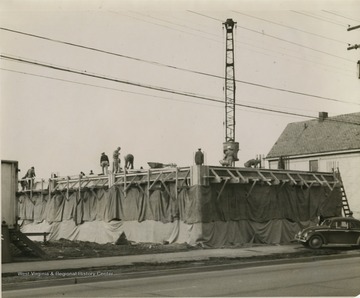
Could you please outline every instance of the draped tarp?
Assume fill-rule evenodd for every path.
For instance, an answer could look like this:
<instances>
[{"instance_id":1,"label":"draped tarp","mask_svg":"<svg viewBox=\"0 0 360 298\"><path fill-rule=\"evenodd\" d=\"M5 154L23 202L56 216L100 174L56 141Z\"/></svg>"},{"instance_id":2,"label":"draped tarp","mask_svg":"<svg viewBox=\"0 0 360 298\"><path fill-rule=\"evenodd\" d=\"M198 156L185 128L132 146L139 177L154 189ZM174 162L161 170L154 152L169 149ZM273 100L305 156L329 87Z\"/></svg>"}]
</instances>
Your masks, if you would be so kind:
<instances>
[{"instance_id":1,"label":"draped tarp","mask_svg":"<svg viewBox=\"0 0 360 298\"><path fill-rule=\"evenodd\" d=\"M30 222L24 222L21 229L23 233L32 232L49 232L48 240L58 240L63 239L101 243L115 243L123 232L129 241L137 242L158 243L187 243L194 246L200 243L206 247L221 247L226 246L241 245L249 243L278 244L288 243L294 239L294 235L303 228L312 225L316 224L316 221L309 221L296 223L284 220L273 220L259 223L246 220L221 222L186 224L180 220L176 220L170 223L164 223L152 220L148 220L140 222L136 221L112 221L108 222L100 221L85 222L80 225L76 225L74 221L68 220L50 223L44 221L40 223ZM35 241L43 241L43 236L28 236Z\"/></svg>"},{"instance_id":2,"label":"draped tarp","mask_svg":"<svg viewBox=\"0 0 360 298\"><path fill-rule=\"evenodd\" d=\"M126 230L127 236L139 242L153 241L176 241L185 240L189 243L201 242L211 246L256 241L267 243L279 243L290 241L296 231L307 224L316 221L319 216L328 217L341 215L341 193L338 187L331 190L327 187L319 186L305 187L288 185L238 184L202 186L197 185L182 189L177 195L174 182L149 190L145 187L136 186L130 188L125 192L122 186L114 186L109 189L84 189L72 192L56 192L50 196L34 192L31 198L28 194L21 194L18 198L18 213L21 220L33 221L35 225L43 221L49 224L52 230L51 239L82 239L114 242L119 233ZM104 236L88 235L88 230L94 234L98 232ZM178 228L181 221L182 230Z\"/></svg>"},{"instance_id":3,"label":"draped tarp","mask_svg":"<svg viewBox=\"0 0 360 298\"><path fill-rule=\"evenodd\" d=\"M311 225L315 225L318 221L293 222L283 219L277 219L264 222L255 222L247 220L231 221L217 221L209 223L202 223L194 224L192 228L193 232L188 242L192 244L201 243L205 246L210 247L217 247L237 245L242 245L248 243L275 244L281 244L288 243L294 239L295 234L305 227Z\"/></svg>"}]
</instances>

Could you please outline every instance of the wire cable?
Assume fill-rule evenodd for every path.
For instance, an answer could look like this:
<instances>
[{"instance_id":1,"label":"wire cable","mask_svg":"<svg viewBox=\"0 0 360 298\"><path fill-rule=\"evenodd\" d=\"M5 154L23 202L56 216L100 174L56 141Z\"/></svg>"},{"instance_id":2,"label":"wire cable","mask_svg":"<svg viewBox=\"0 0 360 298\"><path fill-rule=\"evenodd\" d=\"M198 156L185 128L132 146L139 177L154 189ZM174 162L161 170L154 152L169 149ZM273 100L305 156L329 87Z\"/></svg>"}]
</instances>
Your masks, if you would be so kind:
<instances>
[{"instance_id":1,"label":"wire cable","mask_svg":"<svg viewBox=\"0 0 360 298\"><path fill-rule=\"evenodd\" d=\"M320 17L309 14L302 12L291 10L292 12L302 15L312 18L322 21L323 21L337 25L341 27L346 27L346 25L340 23L327 20Z\"/></svg>"},{"instance_id":2,"label":"wire cable","mask_svg":"<svg viewBox=\"0 0 360 298\"><path fill-rule=\"evenodd\" d=\"M337 13L331 12L332 11L322 10L323 12L334 15L350 20L357 22L360 22L360 20L353 19L348 17L346 17Z\"/></svg>"},{"instance_id":3,"label":"wire cable","mask_svg":"<svg viewBox=\"0 0 360 298\"><path fill-rule=\"evenodd\" d=\"M246 14L238 11L234 11L235 13L259 20L273 24L287 28L294 30L311 35L321 38L325 39L339 43L347 45L349 44L346 42L331 38L318 34L299 29L294 27L282 24L272 21Z\"/></svg>"},{"instance_id":4,"label":"wire cable","mask_svg":"<svg viewBox=\"0 0 360 298\"><path fill-rule=\"evenodd\" d=\"M215 78L224 80L224 77L199 71L191 70L188 69L153 61L146 60L130 56L112 52L107 51L96 48L90 47L68 42L46 37L24 32L6 28L0 26L0 30L2 30L27 36L29 36L45 40L63 44L81 48L94 51L111 55L123 58L134 60L139 62L143 62L154 65L159 66L166 67L177 70L188 72L196 74ZM295 91L279 88L269 86L257 83L250 82L243 80L238 80L237 78L236 82L263 88L270 89L278 91L291 93L309 97L317 98L327 100L353 104L352 102L326 97L315 95L309 94L302 92ZM206 17L211 18L211 17L199 14Z\"/></svg>"},{"instance_id":5,"label":"wire cable","mask_svg":"<svg viewBox=\"0 0 360 298\"><path fill-rule=\"evenodd\" d=\"M221 107L219 106L218 106L197 102L192 101L192 102L179 99L175 99L173 98L160 96L156 95L152 95L144 93L115 88L103 86L87 83L79 82L71 80L62 79L48 76L31 73L27 72L14 70L3 68L0 67L1 70L26 75L58 81L63 82L76 84L86 86L94 87L109 90L138 95L156 98L169 100L188 103L194 104L205 105L215 107Z\"/></svg>"},{"instance_id":6,"label":"wire cable","mask_svg":"<svg viewBox=\"0 0 360 298\"><path fill-rule=\"evenodd\" d=\"M85 76L125 84L133 86L152 90L174 94L184 96L205 100L224 104L224 101L211 98L205 96L187 92L183 92L166 88L159 87L146 85L138 83L108 77L96 74L89 73L85 71L74 70L69 68L65 68L57 66L42 63L25 59L13 57L1 54L0 58L7 59L13 61L34 65L52 69ZM317 119L317 117L290 112L283 111L243 104L235 103L236 107L237 106L263 111L272 112L277 113L306 118ZM360 123L348 121L332 120L334 121L351 124L360 125Z\"/></svg>"},{"instance_id":7,"label":"wire cable","mask_svg":"<svg viewBox=\"0 0 360 298\"><path fill-rule=\"evenodd\" d=\"M353 60L349 59L339 56L320 50L309 47L301 44L284 39L276 36L265 33L266 32L259 31L242 26L241 27L238 23L236 26L245 30L255 33L272 38L277 40L304 48L327 55L333 57L344 60L349 62L354 63L354 61ZM219 21L221 21L203 14L198 13L188 10L190 12L195 13L204 17L205 17Z\"/></svg>"}]
</instances>

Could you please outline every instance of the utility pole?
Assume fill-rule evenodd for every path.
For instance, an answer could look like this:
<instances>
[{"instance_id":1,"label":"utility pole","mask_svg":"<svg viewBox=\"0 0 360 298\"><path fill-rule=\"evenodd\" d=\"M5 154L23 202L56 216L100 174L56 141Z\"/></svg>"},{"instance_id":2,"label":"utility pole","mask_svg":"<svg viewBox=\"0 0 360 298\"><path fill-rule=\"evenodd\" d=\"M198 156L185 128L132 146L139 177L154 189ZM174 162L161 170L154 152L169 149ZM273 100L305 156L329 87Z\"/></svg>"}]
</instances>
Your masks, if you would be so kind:
<instances>
[{"instance_id":1,"label":"utility pole","mask_svg":"<svg viewBox=\"0 0 360 298\"><path fill-rule=\"evenodd\" d=\"M235 72L234 49L234 28L237 24L231 19L227 19L223 24L226 30L226 45L225 78L225 141L223 144L223 149L224 153L229 149L233 151L233 156L234 158L231 166L234 166L236 161L238 160L237 155L239 148L239 143L235 142L235 123L236 125L235 116L235 93L236 89L235 82Z\"/></svg>"},{"instance_id":2,"label":"utility pole","mask_svg":"<svg viewBox=\"0 0 360 298\"><path fill-rule=\"evenodd\" d=\"M350 45L350 43L347 49L348 50L354 50L352 49L358 50L356 49L360 48L360 44ZM360 29L360 25L358 25L351 27L349 26L347 30L348 31L354 30L356 29ZM360 61L359 59L357 63L358 71L358 79L360 79Z\"/></svg>"}]
</instances>

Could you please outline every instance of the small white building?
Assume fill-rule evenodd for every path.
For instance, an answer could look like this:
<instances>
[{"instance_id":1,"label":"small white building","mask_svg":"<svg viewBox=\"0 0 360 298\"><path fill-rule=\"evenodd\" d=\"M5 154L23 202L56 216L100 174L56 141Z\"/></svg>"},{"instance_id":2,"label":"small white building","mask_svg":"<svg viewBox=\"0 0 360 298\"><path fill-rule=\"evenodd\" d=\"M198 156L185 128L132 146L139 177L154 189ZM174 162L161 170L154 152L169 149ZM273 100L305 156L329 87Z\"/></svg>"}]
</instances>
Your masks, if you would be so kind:
<instances>
[{"instance_id":1,"label":"small white building","mask_svg":"<svg viewBox=\"0 0 360 298\"><path fill-rule=\"evenodd\" d=\"M360 218L360 113L353 113L331 117L325 112L320 112L318 119L288 124L266 157L270 169L276 169L280 167L279 160L283 160L282 166L286 169L322 172L329 172L339 169L343 182L349 203L350 208L353 212L355 218Z\"/></svg>"}]
</instances>

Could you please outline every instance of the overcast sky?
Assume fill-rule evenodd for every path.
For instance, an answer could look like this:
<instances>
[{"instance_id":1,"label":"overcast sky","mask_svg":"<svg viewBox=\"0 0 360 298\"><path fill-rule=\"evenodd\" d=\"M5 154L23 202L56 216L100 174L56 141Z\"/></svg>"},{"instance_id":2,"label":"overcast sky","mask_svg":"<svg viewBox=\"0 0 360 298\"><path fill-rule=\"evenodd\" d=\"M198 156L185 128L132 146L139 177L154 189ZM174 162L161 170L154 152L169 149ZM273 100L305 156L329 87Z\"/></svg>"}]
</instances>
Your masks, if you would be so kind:
<instances>
[{"instance_id":1,"label":"overcast sky","mask_svg":"<svg viewBox=\"0 0 360 298\"><path fill-rule=\"evenodd\" d=\"M72 175L92 170L96 173L100 172L99 160L101 152L105 152L111 157L116 147L121 146L121 158L127 153L135 154L135 167L148 167L147 162L153 161L188 166L193 164L193 154L199 146L205 151L207 164L218 165L222 155L222 144L225 140L224 109L225 36L222 24L228 17L237 22L235 36L236 103L255 108L237 106L236 111L236 140L240 145L238 166L259 154L267 154L288 123L307 120L317 116L319 111L326 111L331 116L360 111L360 82L357 71L357 62L360 58L360 50L347 50L348 44L360 44L360 29L347 32L347 26L360 25L360 1L333 1L130 1L4 1L0 2L0 42L2 58L0 62L1 114L1 159L18 160L22 176L30 166L35 166L38 177L48 178L51 172L58 172L62 175ZM305 117L266 111L262 108L298 114ZM48 68L51 64L64 70Z\"/></svg>"}]
</instances>

